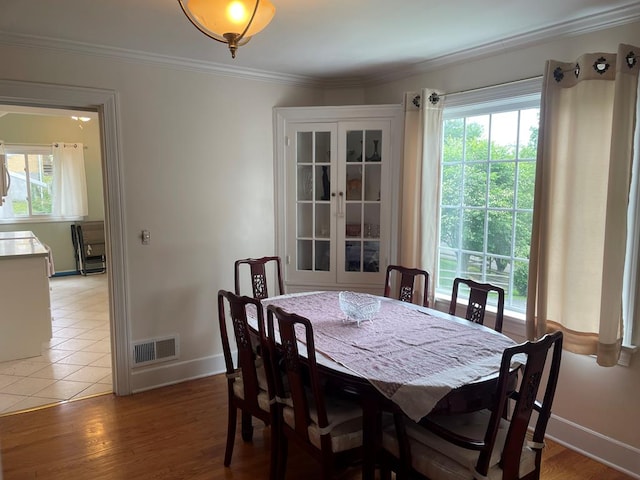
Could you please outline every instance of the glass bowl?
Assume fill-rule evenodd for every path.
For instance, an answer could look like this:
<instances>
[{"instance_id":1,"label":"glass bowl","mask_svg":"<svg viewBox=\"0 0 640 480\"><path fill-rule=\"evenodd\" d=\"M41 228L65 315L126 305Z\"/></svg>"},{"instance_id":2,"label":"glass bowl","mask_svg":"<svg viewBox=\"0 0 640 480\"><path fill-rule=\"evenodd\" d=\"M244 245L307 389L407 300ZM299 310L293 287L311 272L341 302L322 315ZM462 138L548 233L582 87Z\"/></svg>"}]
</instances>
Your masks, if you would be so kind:
<instances>
[{"instance_id":1,"label":"glass bowl","mask_svg":"<svg viewBox=\"0 0 640 480\"><path fill-rule=\"evenodd\" d=\"M361 293L346 291L339 292L339 302L341 310L346 316L345 321L355 322L359 325L361 321L370 320L380 309L380 299L372 295Z\"/></svg>"}]
</instances>

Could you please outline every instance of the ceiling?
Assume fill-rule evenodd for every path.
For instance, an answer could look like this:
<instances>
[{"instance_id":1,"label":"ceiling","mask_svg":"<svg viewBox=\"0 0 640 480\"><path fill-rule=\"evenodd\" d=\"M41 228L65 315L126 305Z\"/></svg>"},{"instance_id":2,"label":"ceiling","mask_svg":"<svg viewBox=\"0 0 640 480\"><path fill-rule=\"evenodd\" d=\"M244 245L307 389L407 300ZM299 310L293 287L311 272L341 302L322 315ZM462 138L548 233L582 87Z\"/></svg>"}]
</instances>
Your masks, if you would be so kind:
<instances>
[{"instance_id":1,"label":"ceiling","mask_svg":"<svg viewBox=\"0 0 640 480\"><path fill-rule=\"evenodd\" d=\"M208 38L189 23L176 0L3 0L0 18L0 42L71 50L174 63L195 67L303 82L333 83L337 85L359 85L425 71L450 59L501 51L547 40L552 37L604 28L640 19L640 2L625 0L399 0L271 0L277 9L273 21L247 44L239 49L236 60L232 59L226 46Z\"/></svg>"}]
</instances>

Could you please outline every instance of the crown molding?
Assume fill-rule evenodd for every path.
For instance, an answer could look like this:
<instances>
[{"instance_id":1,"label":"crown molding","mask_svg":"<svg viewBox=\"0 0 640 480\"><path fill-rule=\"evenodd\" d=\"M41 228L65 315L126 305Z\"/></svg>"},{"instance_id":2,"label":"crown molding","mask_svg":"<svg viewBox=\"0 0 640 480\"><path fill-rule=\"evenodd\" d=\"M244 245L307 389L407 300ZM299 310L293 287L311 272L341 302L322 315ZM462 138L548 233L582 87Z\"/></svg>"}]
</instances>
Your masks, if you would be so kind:
<instances>
[{"instance_id":1,"label":"crown molding","mask_svg":"<svg viewBox=\"0 0 640 480\"><path fill-rule=\"evenodd\" d=\"M575 36L625 25L640 20L640 1L633 4L614 9L606 13L596 14L576 20L570 21L518 35L516 35L468 49L447 53L436 58L414 64L404 69L397 69L393 71L370 77L366 83L367 86L378 85L420 74L427 73L457 63L484 58L499 53L504 53L545 43L565 37Z\"/></svg>"},{"instance_id":2,"label":"crown molding","mask_svg":"<svg viewBox=\"0 0 640 480\"><path fill-rule=\"evenodd\" d=\"M376 75L323 78L309 76L286 74L165 55L47 37L17 34L0 31L0 45L45 49L62 52L70 52L137 63L145 63L225 76L287 85L327 89L358 88L378 85L433 71L456 63L488 57L499 52L507 52L548 42L552 40L615 27L640 20L640 1L632 4L614 9L606 13L596 14L544 28L520 35L516 35L468 49L453 51L435 58L410 65L405 68L395 67L391 70Z\"/></svg>"},{"instance_id":3,"label":"crown molding","mask_svg":"<svg viewBox=\"0 0 640 480\"><path fill-rule=\"evenodd\" d=\"M0 45L13 46L51 50L61 52L71 52L91 56L132 62L137 64L144 63L164 66L237 78L256 80L273 83L312 87L321 87L323 83L314 78L305 76L279 73L198 60L106 46L47 37L18 34L0 31Z\"/></svg>"}]
</instances>

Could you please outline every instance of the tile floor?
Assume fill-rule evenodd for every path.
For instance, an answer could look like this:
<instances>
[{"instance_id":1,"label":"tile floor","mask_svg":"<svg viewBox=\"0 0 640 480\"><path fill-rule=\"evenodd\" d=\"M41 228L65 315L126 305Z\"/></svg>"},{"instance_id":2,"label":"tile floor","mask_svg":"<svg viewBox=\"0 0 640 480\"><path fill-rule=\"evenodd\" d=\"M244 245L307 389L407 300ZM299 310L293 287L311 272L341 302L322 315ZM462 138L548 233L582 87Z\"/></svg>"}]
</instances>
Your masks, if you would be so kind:
<instances>
[{"instance_id":1,"label":"tile floor","mask_svg":"<svg viewBox=\"0 0 640 480\"><path fill-rule=\"evenodd\" d=\"M50 286L52 318L52 339L43 344L41 356L0 363L0 415L26 410L79 398L112 392L110 332L108 308L107 274L85 276L78 275L50 278Z\"/></svg>"}]
</instances>

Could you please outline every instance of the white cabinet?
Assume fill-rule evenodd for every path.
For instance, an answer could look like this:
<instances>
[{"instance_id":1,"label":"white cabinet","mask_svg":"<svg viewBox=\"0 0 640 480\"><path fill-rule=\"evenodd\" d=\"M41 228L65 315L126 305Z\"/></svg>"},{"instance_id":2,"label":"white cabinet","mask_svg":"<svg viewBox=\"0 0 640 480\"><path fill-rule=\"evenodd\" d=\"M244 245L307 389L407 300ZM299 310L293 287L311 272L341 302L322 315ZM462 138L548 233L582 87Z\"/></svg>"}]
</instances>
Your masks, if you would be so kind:
<instances>
[{"instance_id":1,"label":"white cabinet","mask_svg":"<svg viewBox=\"0 0 640 480\"><path fill-rule=\"evenodd\" d=\"M313 107L275 108L277 246L279 255L283 258L285 283L288 292L322 289L356 290L382 293L386 267L395 256L398 226L398 190L402 144L402 110L400 105L385 106Z\"/></svg>"},{"instance_id":2,"label":"white cabinet","mask_svg":"<svg viewBox=\"0 0 640 480\"><path fill-rule=\"evenodd\" d=\"M41 355L42 343L51 338L52 330L47 257L48 253L45 248L31 232L0 232L0 362Z\"/></svg>"}]
</instances>

